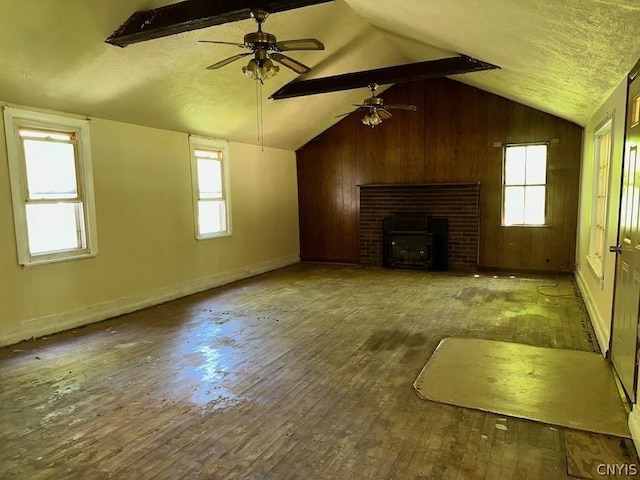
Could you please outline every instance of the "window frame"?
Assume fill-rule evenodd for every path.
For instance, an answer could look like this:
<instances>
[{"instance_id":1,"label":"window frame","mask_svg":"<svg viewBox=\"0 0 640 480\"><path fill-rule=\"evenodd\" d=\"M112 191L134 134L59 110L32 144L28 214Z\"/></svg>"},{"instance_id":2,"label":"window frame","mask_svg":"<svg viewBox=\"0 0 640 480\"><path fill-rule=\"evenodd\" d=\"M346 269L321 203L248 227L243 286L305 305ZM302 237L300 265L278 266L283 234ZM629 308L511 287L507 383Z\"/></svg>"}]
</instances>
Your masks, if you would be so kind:
<instances>
[{"instance_id":1,"label":"window frame","mask_svg":"<svg viewBox=\"0 0 640 480\"><path fill-rule=\"evenodd\" d=\"M24 266L32 266L92 257L98 255L97 230L94 191L89 120L7 106L4 109L5 135L9 168L9 175L11 191L18 263ZM30 250L26 209L30 203L48 203L30 199L27 184L26 160L23 141L19 131L27 129L69 134L75 137L74 150L76 173L77 197L72 199L58 199L58 203L82 203L83 248L65 250L39 254L32 254Z\"/></svg>"},{"instance_id":2,"label":"window frame","mask_svg":"<svg viewBox=\"0 0 640 480\"><path fill-rule=\"evenodd\" d=\"M593 130L593 157L591 209L589 235L589 244L587 256L587 261L594 275L600 280L604 280L604 269L606 258L606 239L610 198L609 193L611 181L611 163L613 152L613 116L609 115ZM606 160L606 181L604 199L603 224L599 229L597 220L598 212L598 199L600 191L601 149L601 140L605 135L609 135L609 142L608 157ZM596 252L598 232L601 236L600 255Z\"/></svg>"},{"instance_id":3,"label":"window frame","mask_svg":"<svg viewBox=\"0 0 640 480\"><path fill-rule=\"evenodd\" d=\"M225 140L189 135L189 142L192 188L192 197L194 220L193 218L194 230L196 240L205 240L215 238L226 237L232 235L232 217L231 213L229 143ZM199 220L199 201L204 200L218 201L221 199L203 199L200 195L197 158L195 154L196 150L215 151L221 153L220 161L221 165L222 187L222 200L225 205L226 229L222 231L207 233L200 233Z\"/></svg>"},{"instance_id":4,"label":"window frame","mask_svg":"<svg viewBox=\"0 0 640 480\"><path fill-rule=\"evenodd\" d=\"M543 142L511 143L502 145L502 167L501 190L501 226L509 228L541 228L548 227L547 202L549 178L549 154L550 142L545 141ZM513 147L528 147L531 146L546 146L545 173L545 184L527 184L525 179L525 183L521 185L520 184L506 185L506 171L507 149ZM544 222L540 224L529 224L525 223L519 224L511 224L505 222L505 213L506 187L521 186L526 188L528 186L543 186L545 190L544 217Z\"/></svg>"}]
</instances>

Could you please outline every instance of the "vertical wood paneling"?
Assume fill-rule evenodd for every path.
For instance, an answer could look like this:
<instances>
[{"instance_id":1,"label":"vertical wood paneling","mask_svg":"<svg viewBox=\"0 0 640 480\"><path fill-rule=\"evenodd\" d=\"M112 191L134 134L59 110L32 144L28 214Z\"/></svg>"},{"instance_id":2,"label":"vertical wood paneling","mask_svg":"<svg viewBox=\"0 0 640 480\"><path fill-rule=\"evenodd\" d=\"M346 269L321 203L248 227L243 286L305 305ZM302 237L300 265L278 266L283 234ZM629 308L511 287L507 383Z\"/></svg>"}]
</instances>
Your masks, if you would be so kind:
<instances>
[{"instance_id":1,"label":"vertical wood paneling","mask_svg":"<svg viewBox=\"0 0 640 480\"><path fill-rule=\"evenodd\" d=\"M323 133L324 142L310 142L305 152L298 152L297 157L300 237L302 255L305 260L340 262L357 262L358 248L357 205L357 191L355 169L353 161L356 143L354 139L355 129L339 128L343 125L337 125Z\"/></svg>"},{"instance_id":2,"label":"vertical wood paneling","mask_svg":"<svg viewBox=\"0 0 640 480\"><path fill-rule=\"evenodd\" d=\"M480 265L486 265L499 266L504 264L502 258L504 236L502 230L495 227L501 223L502 209L501 203L502 199L502 148L494 146L494 142L501 142L506 138L507 100L484 93L487 103L488 116L485 130L487 134L486 139L487 143L481 163L483 167L481 175L480 244Z\"/></svg>"},{"instance_id":3,"label":"vertical wood paneling","mask_svg":"<svg viewBox=\"0 0 640 480\"><path fill-rule=\"evenodd\" d=\"M398 111L392 119L373 129L361 124L362 111L352 114L297 151L300 212L301 259L359 263L360 252L358 226L358 185L414 183L480 183L479 256L481 267L538 270L552 270L574 261L582 130L579 126L506 99L448 79L434 79L397 85L381 94L387 103L410 103L418 106L418 113ZM501 226L502 178L502 148L492 146L496 142L503 144L547 141L557 137L561 143L549 145L547 208L548 226L535 228Z\"/></svg>"}]
</instances>

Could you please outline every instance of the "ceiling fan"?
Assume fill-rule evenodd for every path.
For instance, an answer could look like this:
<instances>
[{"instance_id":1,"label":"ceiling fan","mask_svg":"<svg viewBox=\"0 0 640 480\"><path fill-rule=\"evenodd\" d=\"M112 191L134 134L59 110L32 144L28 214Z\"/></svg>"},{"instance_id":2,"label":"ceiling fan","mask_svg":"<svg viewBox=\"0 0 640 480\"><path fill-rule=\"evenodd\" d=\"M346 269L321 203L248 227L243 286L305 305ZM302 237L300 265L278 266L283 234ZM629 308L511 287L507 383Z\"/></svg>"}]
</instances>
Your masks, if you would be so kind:
<instances>
[{"instance_id":1,"label":"ceiling fan","mask_svg":"<svg viewBox=\"0 0 640 480\"><path fill-rule=\"evenodd\" d=\"M251 50L250 52L241 53L222 60L207 67L210 70L218 69L246 56L253 55L253 57L246 66L242 68L243 73L252 79L261 81L272 77L278 73L279 67L272 62L275 61L299 74L309 73L311 68L279 52L301 50L324 50L324 45L318 40L313 38L288 40L277 42L275 35L262 31L262 26L269 13L263 9L252 9L250 13L258 25L258 31L244 35L244 43L202 40L199 42L206 43L232 45Z\"/></svg>"},{"instance_id":2,"label":"ceiling fan","mask_svg":"<svg viewBox=\"0 0 640 480\"><path fill-rule=\"evenodd\" d=\"M363 104L353 104L360 109L365 109L369 110L361 120L364 125L371 126L372 128L380 124L385 120L392 118L393 116L388 110L396 110L417 111L417 107L413 105L405 105L399 104L385 105L383 98L376 96L375 92L379 88L378 84L374 83L369 85L372 96L363 100ZM351 114L353 112L349 112L336 116L336 118Z\"/></svg>"}]
</instances>

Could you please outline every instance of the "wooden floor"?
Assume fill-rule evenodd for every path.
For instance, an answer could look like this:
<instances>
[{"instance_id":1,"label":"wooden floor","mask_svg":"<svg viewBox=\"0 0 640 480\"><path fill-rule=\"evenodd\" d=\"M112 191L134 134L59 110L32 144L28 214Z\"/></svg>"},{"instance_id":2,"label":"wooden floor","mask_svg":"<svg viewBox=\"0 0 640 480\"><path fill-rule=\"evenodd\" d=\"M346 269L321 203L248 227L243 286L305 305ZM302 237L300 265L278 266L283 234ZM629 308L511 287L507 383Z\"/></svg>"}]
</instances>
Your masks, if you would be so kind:
<instances>
[{"instance_id":1,"label":"wooden floor","mask_svg":"<svg viewBox=\"0 0 640 480\"><path fill-rule=\"evenodd\" d=\"M94 325L0 349L0 477L15 479L364 479L567 479L563 428L420 400L411 385L439 341L446 336L464 336L591 351L598 349L583 304L570 277L560 277L558 287L539 288L554 283L556 278L526 279L340 267L301 264Z\"/></svg>"}]
</instances>

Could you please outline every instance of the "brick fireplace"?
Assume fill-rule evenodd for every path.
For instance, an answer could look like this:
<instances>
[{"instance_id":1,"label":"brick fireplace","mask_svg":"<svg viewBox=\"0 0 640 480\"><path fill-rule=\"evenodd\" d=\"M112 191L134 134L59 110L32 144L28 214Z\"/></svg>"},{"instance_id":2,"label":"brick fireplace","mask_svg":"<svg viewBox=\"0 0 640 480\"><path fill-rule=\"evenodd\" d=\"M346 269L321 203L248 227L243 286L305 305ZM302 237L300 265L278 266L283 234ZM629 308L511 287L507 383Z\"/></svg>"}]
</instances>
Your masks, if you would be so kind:
<instances>
[{"instance_id":1,"label":"brick fireplace","mask_svg":"<svg viewBox=\"0 0 640 480\"><path fill-rule=\"evenodd\" d=\"M479 213L479 203L480 185L476 183L468 184L372 184L359 186L360 215L359 220L359 239L360 263L364 265L382 265L383 227L383 220L398 213L413 212L427 212L430 216L448 220L447 259L448 269L458 271L475 271L478 265Z\"/></svg>"}]
</instances>

